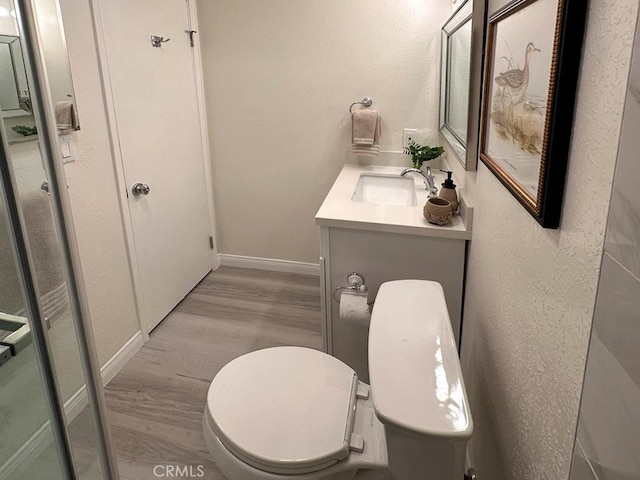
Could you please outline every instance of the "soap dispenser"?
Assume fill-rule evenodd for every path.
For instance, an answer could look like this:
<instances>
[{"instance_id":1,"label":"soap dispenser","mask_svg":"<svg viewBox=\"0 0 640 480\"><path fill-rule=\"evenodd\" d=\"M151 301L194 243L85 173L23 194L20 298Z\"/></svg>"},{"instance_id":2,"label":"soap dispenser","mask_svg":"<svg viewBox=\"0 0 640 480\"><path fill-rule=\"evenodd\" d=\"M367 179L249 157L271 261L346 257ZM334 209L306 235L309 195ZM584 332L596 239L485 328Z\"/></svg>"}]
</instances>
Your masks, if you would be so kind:
<instances>
[{"instance_id":1,"label":"soap dispenser","mask_svg":"<svg viewBox=\"0 0 640 480\"><path fill-rule=\"evenodd\" d=\"M441 170L442 172L447 174L447 178L445 180L442 184L442 189L440 190L439 197L449 201L451 205L452 211L455 213L458 209L459 203L456 190L456 186L452 179L452 171Z\"/></svg>"}]
</instances>

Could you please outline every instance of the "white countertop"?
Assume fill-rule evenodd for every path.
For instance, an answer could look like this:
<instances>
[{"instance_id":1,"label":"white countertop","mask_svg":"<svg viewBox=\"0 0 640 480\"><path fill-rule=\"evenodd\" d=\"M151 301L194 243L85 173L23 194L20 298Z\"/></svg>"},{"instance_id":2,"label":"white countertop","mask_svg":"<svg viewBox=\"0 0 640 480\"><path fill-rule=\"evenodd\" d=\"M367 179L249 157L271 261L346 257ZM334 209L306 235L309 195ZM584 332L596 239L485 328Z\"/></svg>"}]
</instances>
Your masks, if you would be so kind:
<instances>
[{"instance_id":1,"label":"white countertop","mask_svg":"<svg viewBox=\"0 0 640 480\"><path fill-rule=\"evenodd\" d=\"M352 201L352 196L361 173L387 174L399 174L405 168L393 166L366 166L347 164L343 168L326 197L315 217L317 225L326 226L425 236L466 240L471 239L472 208L466 200L462 191L458 190L460 205L459 214L455 215L449 224L442 226L429 224L423 215L423 207L427 199L427 194L422 177L418 175L410 175L414 180L417 198L417 206L384 205ZM439 171L433 175L438 189L444 180L444 176Z\"/></svg>"}]
</instances>

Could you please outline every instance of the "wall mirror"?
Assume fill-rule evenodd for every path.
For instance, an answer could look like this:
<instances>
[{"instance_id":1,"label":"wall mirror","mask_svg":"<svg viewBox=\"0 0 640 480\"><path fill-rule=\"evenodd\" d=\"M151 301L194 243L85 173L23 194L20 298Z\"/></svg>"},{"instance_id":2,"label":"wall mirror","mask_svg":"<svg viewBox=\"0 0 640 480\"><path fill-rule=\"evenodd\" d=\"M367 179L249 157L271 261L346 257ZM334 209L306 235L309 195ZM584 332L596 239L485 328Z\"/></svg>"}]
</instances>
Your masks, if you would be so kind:
<instances>
[{"instance_id":1,"label":"wall mirror","mask_svg":"<svg viewBox=\"0 0 640 480\"><path fill-rule=\"evenodd\" d=\"M440 130L441 133L453 154L467 170L475 170L477 163L477 152L478 136L482 55L482 40L484 21L484 1L464 0L442 27L441 44Z\"/></svg>"},{"instance_id":2,"label":"wall mirror","mask_svg":"<svg viewBox=\"0 0 640 480\"><path fill-rule=\"evenodd\" d=\"M33 128L35 125L31 111L31 101L28 80L26 75L19 28L16 21L16 6L14 0L0 0L0 107L10 142L25 137L36 138ZM38 28L43 39L42 46L48 77L54 105L62 105L62 102L72 102L72 130L79 130L77 110L60 9L58 0L34 0ZM60 133L68 133L69 129L63 132L61 128Z\"/></svg>"},{"instance_id":3,"label":"wall mirror","mask_svg":"<svg viewBox=\"0 0 640 480\"><path fill-rule=\"evenodd\" d=\"M27 44L18 25L19 10L14 0L0 0L0 135L6 148L7 160L12 166L16 186L21 200L31 205L46 183L47 177L43 167L43 160L35 124L28 70ZM42 39L42 49L54 103L64 101L73 103L75 97L63 31L58 0L33 0L37 23ZM6 225L6 213L0 204L0 277L2 285L0 289L0 343L10 337L23 341L24 337L16 333L21 320L17 317L24 316L24 307L20 281L17 272ZM51 259L53 250L47 248L48 255ZM2 464L2 456L0 451L0 468ZM36 243L44 245L40 239ZM74 103L74 115L77 120ZM63 270L49 269L58 272Z\"/></svg>"},{"instance_id":4,"label":"wall mirror","mask_svg":"<svg viewBox=\"0 0 640 480\"><path fill-rule=\"evenodd\" d=\"M11 35L0 35L0 107L5 114L10 115L19 115L31 112L31 104L29 96L29 88L24 63L20 37Z\"/></svg>"}]
</instances>

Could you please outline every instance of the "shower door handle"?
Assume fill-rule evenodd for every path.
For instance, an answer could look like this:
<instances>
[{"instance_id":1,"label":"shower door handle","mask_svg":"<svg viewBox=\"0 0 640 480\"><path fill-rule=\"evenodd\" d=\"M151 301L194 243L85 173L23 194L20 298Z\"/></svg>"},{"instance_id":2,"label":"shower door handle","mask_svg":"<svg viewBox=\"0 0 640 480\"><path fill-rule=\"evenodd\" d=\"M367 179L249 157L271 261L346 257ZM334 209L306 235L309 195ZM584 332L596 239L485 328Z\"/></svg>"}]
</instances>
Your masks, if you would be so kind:
<instances>
[{"instance_id":1,"label":"shower door handle","mask_svg":"<svg viewBox=\"0 0 640 480\"><path fill-rule=\"evenodd\" d=\"M150 188L147 184L141 183L135 183L132 188L131 190L134 196L145 195L145 196L149 194L150 192Z\"/></svg>"}]
</instances>

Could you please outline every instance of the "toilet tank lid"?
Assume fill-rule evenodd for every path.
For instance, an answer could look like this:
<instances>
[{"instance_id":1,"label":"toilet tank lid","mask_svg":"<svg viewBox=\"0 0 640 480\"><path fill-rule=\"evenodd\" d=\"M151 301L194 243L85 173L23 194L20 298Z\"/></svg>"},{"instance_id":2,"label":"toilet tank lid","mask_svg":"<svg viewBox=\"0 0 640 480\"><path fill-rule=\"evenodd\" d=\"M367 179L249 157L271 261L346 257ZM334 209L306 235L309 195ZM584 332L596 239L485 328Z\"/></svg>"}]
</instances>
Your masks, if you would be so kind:
<instances>
[{"instance_id":1,"label":"toilet tank lid","mask_svg":"<svg viewBox=\"0 0 640 480\"><path fill-rule=\"evenodd\" d=\"M419 280L400 280L382 284L376 297L370 323L369 338L369 368L372 396L376 415L382 423L416 434L440 438L469 438L474 430L453 333L442 287L438 282Z\"/></svg>"}]
</instances>

